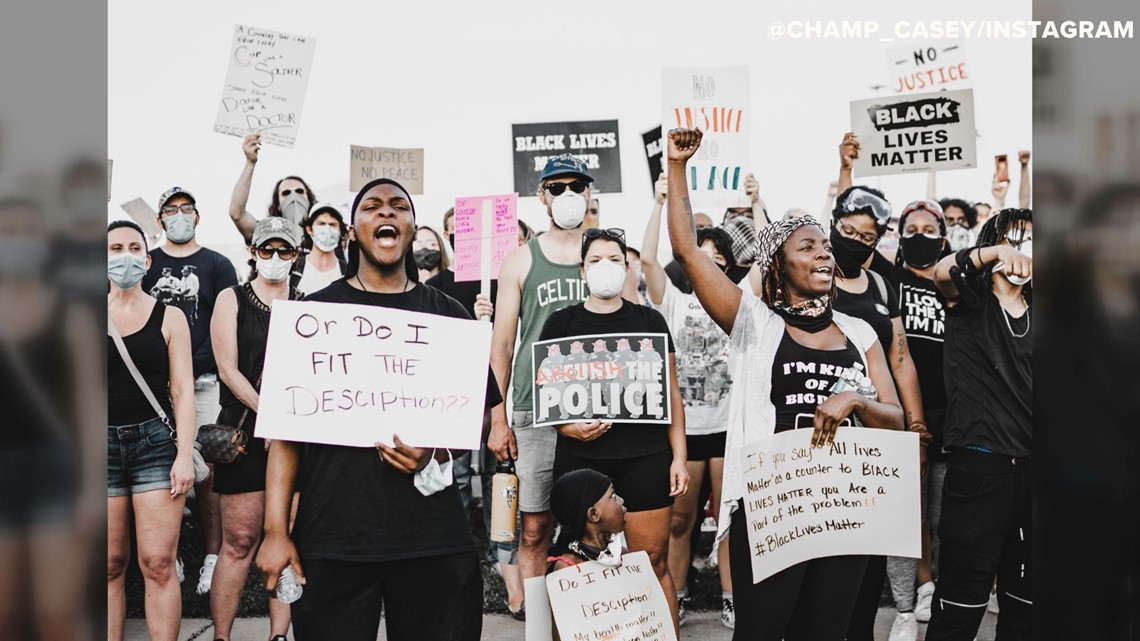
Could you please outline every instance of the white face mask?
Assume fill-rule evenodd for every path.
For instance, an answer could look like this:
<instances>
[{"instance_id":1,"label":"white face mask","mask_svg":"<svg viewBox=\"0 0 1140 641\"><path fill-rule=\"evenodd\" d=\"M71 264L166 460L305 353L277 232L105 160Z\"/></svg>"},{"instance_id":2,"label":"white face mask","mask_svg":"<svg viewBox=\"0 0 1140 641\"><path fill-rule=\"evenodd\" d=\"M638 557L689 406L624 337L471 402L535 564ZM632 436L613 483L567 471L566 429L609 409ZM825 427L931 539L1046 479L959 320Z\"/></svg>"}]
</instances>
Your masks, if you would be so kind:
<instances>
[{"instance_id":1,"label":"white face mask","mask_svg":"<svg viewBox=\"0 0 1140 641\"><path fill-rule=\"evenodd\" d=\"M974 242L973 235L970 230L963 226L955 225L948 226L946 238L950 245L952 251L957 251L968 248L973 246Z\"/></svg>"},{"instance_id":2,"label":"white face mask","mask_svg":"<svg viewBox=\"0 0 1140 641\"><path fill-rule=\"evenodd\" d=\"M582 224L587 208L587 202L583 196L568 189L554 199L551 206L551 212L553 220L558 227L568 230L576 228Z\"/></svg>"},{"instance_id":3,"label":"white face mask","mask_svg":"<svg viewBox=\"0 0 1140 641\"><path fill-rule=\"evenodd\" d=\"M588 267L586 271L586 280L591 293L603 299L610 299L620 294L625 282L625 269L620 265L609 260L603 260Z\"/></svg>"},{"instance_id":4,"label":"white face mask","mask_svg":"<svg viewBox=\"0 0 1140 641\"><path fill-rule=\"evenodd\" d=\"M278 283L284 281L288 276L292 265L292 261L287 261L274 254L271 258L265 259L258 257L256 261L256 268L260 276L267 281L273 283Z\"/></svg>"},{"instance_id":5,"label":"white face mask","mask_svg":"<svg viewBox=\"0 0 1140 641\"><path fill-rule=\"evenodd\" d=\"M129 289L143 279L147 272L146 257L126 253L122 253L108 257L108 279L120 289Z\"/></svg>"},{"instance_id":6,"label":"white face mask","mask_svg":"<svg viewBox=\"0 0 1140 641\"><path fill-rule=\"evenodd\" d=\"M448 462L441 466L434 456L425 467L414 475L413 484L422 495L429 496L444 489L453 483L453 461L448 451L449 458Z\"/></svg>"},{"instance_id":7,"label":"white face mask","mask_svg":"<svg viewBox=\"0 0 1140 641\"><path fill-rule=\"evenodd\" d=\"M183 244L188 242L194 238L195 232L194 219L196 214L178 213L161 219L166 233L167 240L175 244Z\"/></svg>"},{"instance_id":8,"label":"white face mask","mask_svg":"<svg viewBox=\"0 0 1140 641\"><path fill-rule=\"evenodd\" d=\"M323 225L314 228L311 237L316 247L324 252L332 252L340 242L340 234L338 229L330 226Z\"/></svg>"},{"instance_id":9,"label":"white face mask","mask_svg":"<svg viewBox=\"0 0 1140 641\"><path fill-rule=\"evenodd\" d=\"M300 225L309 212L310 204L308 198L304 195L293 192L280 203L280 210L285 218L298 225Z\"/></svg>"},{"instance_id":10,"label":"white face mask","mask_svg":"<svg viewBox=\"0 0 1140 641\"><path fill-rule=\"evenodd\" d=\"M1005 264L999 261L994 267L994 271L999 273L1004 277L1012 284L1016 286L1022 286L1031 282L1031 277L1028 278L1006 274L1004 270ZM1017 251L1032 259L1032 240L1026 240Z\"/></svg>"}]
</instances>

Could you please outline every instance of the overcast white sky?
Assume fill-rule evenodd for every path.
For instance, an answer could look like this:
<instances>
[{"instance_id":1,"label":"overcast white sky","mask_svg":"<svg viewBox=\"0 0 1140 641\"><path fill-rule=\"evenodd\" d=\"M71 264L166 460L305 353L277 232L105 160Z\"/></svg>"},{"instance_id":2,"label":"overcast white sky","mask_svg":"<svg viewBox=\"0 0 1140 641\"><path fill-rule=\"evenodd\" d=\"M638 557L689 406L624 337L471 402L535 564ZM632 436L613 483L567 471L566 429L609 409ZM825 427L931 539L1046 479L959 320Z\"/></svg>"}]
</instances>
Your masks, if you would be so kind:
<instances>
[{"instance_id":1,"label":"overcast white sky","mask_svg":"<svg viewBox=\"0 0 1140 641\"><path fill-rule=\"evenodd\" d=\"M1031 0L940 3L831 1L793 7L758 7L755 3L579 2L559 5L513 0L493 3L201 1L188 10L143 0L115 0L109 4L109 157L115 160L109 218L125 217L117 205L140 196L153 206L159 194L174 183L194 191L202 214L199 241L232 255L242 242L226 214L230 193L244 162L239 138L212 133L234 25L238 23L314 37L316 51L295 149L263 146L248 209L262 217L275 179L287 174L303 175L322 200L347 201L349 144L425 148L425 195L414 197L420 223L436 226L456 196L513 192L511 124L516 123L617 119L620 127L623 193L602 195L602 225L624 227L637 247L651 206L651 191L639 134L660 123L661 67L749 65L752 85L752 167L770 212L778 217L791 206L819 212L838 167L837 145L849 125L849 101L876 96L872 86L887 82L886 50L906 42L885 42L897 20L1031 20ZM988 201L993 155L1031 147L1031 40L964 40L975 95L979 168L938 174L938 195ZM798 20L874 20L880 24L878 37L860 40L768 38L769 24ZM883 188L896 207L925 194L926 175L869 178L866 183ZM546 214L533 197L520 200L521 219L546 229ZM1016 176L1007 205L1016 203Z\"/></svg>"}]
</instances>

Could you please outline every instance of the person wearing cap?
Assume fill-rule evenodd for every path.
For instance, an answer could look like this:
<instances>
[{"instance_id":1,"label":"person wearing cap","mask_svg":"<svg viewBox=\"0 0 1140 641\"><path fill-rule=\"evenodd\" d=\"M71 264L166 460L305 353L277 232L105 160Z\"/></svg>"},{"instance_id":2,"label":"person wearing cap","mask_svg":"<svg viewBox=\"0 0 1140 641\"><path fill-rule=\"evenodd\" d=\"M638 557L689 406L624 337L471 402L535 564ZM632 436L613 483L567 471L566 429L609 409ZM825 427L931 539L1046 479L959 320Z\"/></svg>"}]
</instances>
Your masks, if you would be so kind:
<instances>
[{"instance_id":1,"label":"person wearing cap","mask_svg":"<svg viewBox=\"0 0 1140 641\"><path fill-rule=\"evenodd\" d=\"M744 180L745 193L749 203L748 205L726 208L722 221L722 225L726 225L731 221L739 217L743 217L753 221L758 230L769 222L766 206L759 194L759 184L753 173L748 173Z\"/></svg>"},{"instance_id":2,"label":"person wearing cap","mask_svg":"<svg viewBox=\"0 0 1140 641\"><path fill-rule=\"evenodd\" d=\"M376 449L274 440L269 452L265 504L265 538L256 557L269 591L274 591L284 568L290 565L305 591L292 606L293 628L297 641L328 639L375 639L383 610L387 640L477 641L481 636L483 584L477 548L456 487L433 461L446 467L454 454L445 449L418 448L415 444L418 425L396 425L392 446L377 442ZM452 298L419 282L412 248L416 227L414 204L407 190L394 180L376 179L363 186L352 205L347 276L306 297L305 301L375 306L470 320L471 314ZM484 425L489 419L485 412L502 401L494 376L488 376L484 405ZM295 490L301 488L294 525L290 529L290 511Z\"/></svg>"},{"instance_id":3,"label":"person wearing cap","mask_svg":"<svg viewBox=\"0 0 1140 641\"><path fill-rule=\"evenodd\" d=\"M213 490L221 497L222 545L213 572L210 602L215 638L228 641L254 553L260 540L264 516L266 473L270 443L253 435L258 409L260 383L267 345L272 303L276 300L298 300L301 292L290 285L290 272L299 255L301 232L299 227L283 217L269 217L257 222L251 239L250 262L256 275L246 283L226 289L219 295L211 323L212 343L221 381L221 409L216 423L241 428L249 437L246 455L237 462L215 464ZM284 640L290 624L289 607L274 599L269 599L270 641Z\"/></svg>"},{"instance_id":4,"label":"person wearing cap","mask_svg":"<svg viewBox=\"0 0 1140 641\"><path fill-rule=\"evenodd\" d=\"M218 372L211 344L210 325L219 293L238 284L235 267L229 258L198 243L195 231L201 220L195 197L186 189L175 185L162 193L157 201L158 221L165 231L166 242L150 251L151 265L142 282L143 291L167 304L181 309L189 322L193 355L193 371L195 378L195 429L216 419L220 410ZM195 487L196 515L201 522L206 555L202 562L196 591L201 594L208 592L222 537L218 499L212 490L213 474ZM190 283L197 280L196 290Z\"/></svg>"},{"instance_id":5,"label":"person wearing cap","mask_svg":"<svg viewBox=\"0 0 1140 641\"><path fill-rule=\"evenodd\" d=\"M923 463L929 437L924 419L921 390L916 369L908 347L896 291L880 273L863 267L874 254L876 245L889 226L892 210L882 191L856 184L838 195L832 214L832 227L829 238L837 269L836 273L837 295L833 302L836 310L865 321L874 329L880 343L885 349L892 379L901 401L908 430L921 435L920 457ZM874 556L869 559L862 590L847 634L851 641L873 640L875 616L887 570L887 556ZM911 566L909 579L897 579L905 570L896 572L897 607L903 617L895 623L916 629L914 618L914 570Z\"/></svg>"},{"instance_id":6,"label":"person wearing cap","mask_svg":"<svg viewBox=\"0 0 1140 641\"><path fill-rule=\"evenodd\" d=\"M592 194L592 181L585 162L569 153L550 157L540 175L536 194L545 207L552 222L548 231L508 254L500 268L490 363L504 395L512 379L519 382L513 388L513 414L508 421L505 405L497 407L493 413L488 446L500 461L515 459L520 483L519 502L521 525L519 558L523 579L543 575L547 550L554 526L549 503L550 490L552 486L556 433L552 427L535 428L533 424L531 375L532 343L537 340L547 319L553 312L586 300L587 288L579 269L584 217Z\"/></svg>"},{"instance_id":7,"label":"person wearing cap","mask_svg":"<svg viewBox=\"0 0 1140 641\"><path fill-rule=\"evenodd\" d=\"M246 208L248 201L254 172L259 156L261 145L259 131L245 135L242 144L242 149L246 161L232 193L229 212L232 221L247 245L251 242L252 234L257 220ZM283 216L299 226L303 226L311 211L312 205L319 202L309 185L299 176L291 175L278 180L275 184L267 211L268 217ZM308 244L307 231L305 240Z\"/></svg>"},{"instance_id":8,"label":"person wearing cap","mask_svg":"<svg viewBox=\"0 0 1140 641\"><path fill-rule=\"evenodd\" d=\"M305 220L302 228L306 239L302 241L302 252L308 247L308 253L303 253L298 260L293 275L293 285L306 294L315 292L342 277L347 266L347 261L338 253L348 233L344 218L338 207L330 203L316 203Z\"/></svg>"},{"instance_id":9,"label":"person wearing cap","mask_svg":"<svg viewBox=\"0 0 1140 641\"><path fill-rule=\"evenodd\" d=\"M732 395L726 444L724 483L718 539L731 532L728 544L735 605L735 638L778 641L790 635L815 641L843 641L868 558L862 555L822 556L797 563L755 584L743 498L745 491L742 447L776 433L798 428L811 430L812 446L829 446L839 426L857 425L902 431L902 413L882 347L868 324L833 309L836 267L827 236L814 218L804 217L771 223L758 234L755 266L761 285L759 296L734 284L696 242L686 178L686 162L698 150L703 135L700 130L671 129L667 137L669 235L675 259L682 265L703 308L730 337L736 357L732 369L733 386L750 393ZM840 380L841 373L859 366L875 390L873 395L851 390L819 394ZM801 373L789 365L804 360L832 366L814 374Z\"/></svg>"},{"instance_id":10,"label":"person wearing cap","mask_svg":"<svg viewBox=\"0 0 1140 641\"><path fill-rule=\"evenodd\" d=\"M744 216L739 216L730 220L721 227L727 235L731 243L731 255L734 262L725 268L726 275L735 283L740 283L748 275L755 260L756 250L757 228L752 219Z\"/></svg>"}]
</instances>

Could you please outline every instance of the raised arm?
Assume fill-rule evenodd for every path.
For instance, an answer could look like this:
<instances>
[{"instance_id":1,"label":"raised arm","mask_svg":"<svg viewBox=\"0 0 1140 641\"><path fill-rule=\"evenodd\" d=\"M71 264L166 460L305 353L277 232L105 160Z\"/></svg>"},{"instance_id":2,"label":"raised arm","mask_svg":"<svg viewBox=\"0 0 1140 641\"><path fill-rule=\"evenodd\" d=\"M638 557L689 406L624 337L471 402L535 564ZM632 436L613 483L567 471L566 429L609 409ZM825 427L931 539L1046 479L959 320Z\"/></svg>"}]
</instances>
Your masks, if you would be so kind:
<instances>
[{"instance_id":1,"label":"raised arm","mask_svg":"<svg viewBox=\"0 0 1140 641\"><path fill-rule=\"evenodd\" d=\"M1026 209L1030 207L1031 199L1031 185L1029 167L1030 151L1026 150L1019 151L1020 173L1019 196L1019 208Z\"/></svg>"},{"instance_id":2,"label":"raised arm","mask_svg":"<svg viewBox=\"0 0 1140 641\"><path fill-rule=\"evenodd\" d=\"M509 386L521 303L521 291L522 277L529 268L529 247L522 245L507 255L500 268L496 301L497 310L493 326L490 362L492 371L500 388L501 395L506 400ZM499 461L517 458L517 445L506 415L507 402L503 402L492 409L490 434L488 438L488 447Z\"/></svg>"},{"instance_id":3,"label":"raised arm","mask_svg":"<svg viewBox=\"0 0 1140 641\"><path fill-rule=\"evenodd\" d=\"M665 202L668 196L668 182L663 172L658 178L655 184L655 201L651 214L647 223L641 247L641 257L642 271L647 283L647 291L650 302L655 305L662 305L667 276L657 257L659 242L661 218Z\"/></svg>"},{"instance_id":4,"label":"raised arm","mask_svg":"<svg viewBox=\"0 0 1140 641\"><path fill-rule=\"evenodd\" d=\"M754 225L757 231L768 225L770 221L762 200L759 195L759 183L753 173L748 173L745 178L745 190L746 194L750 200L750 205L753 212L753 219Z\"/></svg>"},{"instance_id":5,"label":"raised arm","mask_svg":"<svg viewBox=\"0 0 1140 641\"><path fill-rule=\"evenodd\" d=\"M991 264L999 261L1005 264L1004 271L1008 274L1027 278L1032 276L1032 260L1008 244L988 247L977 247L965 249L945 257L935 266L935 285L947 300L948 306L952 307L961 296L958 286L952 274L952 270L964 270L966 276Z\"/></svg>"},{"instance_id":6,"label":"raised arm","mask_svg":"<svg viewBox=\"0 0 1140 641\"><path fill-rule=\"evenodd\" d=\"M839 147L839 152L841 163L837 188L837 194L842 192L853 185L853 179L852 175L853 167L853 161L858 158L861 147L854 132L846 132L842 141ZM830 214L830 208L827 213Z\"/></svg>"},{"instance_id":7,"label":"raised arm","mask_svg":"<svg viewBox=\"0 0 1140 641\"><path fill-rule=\"evenodd\" d=\"M706 312L727 333L731 333L742 297L742 292L725 274L710 257L700 250L697 244L692 208L689 196L686 169L687 160L698 150L703 135L700 129L672 129L667 134L668 156L668 227L673 254L693 286L693 290Z\"/></svg>"},{"instance_id":8,"label":"raised arm","mask_svg":"<svg viewBox=\"0 0 1140 641\"><path fill-rule=\"evenodd\" d=\"M253 231L256 225L256 220L246 209L250 192L253 175L258 158L260 147L260 133L250 133L243 139L242 148L246 161L232 194L229 209L229 215L247 245L251 242Z\"/></svg>"}]
</instances>

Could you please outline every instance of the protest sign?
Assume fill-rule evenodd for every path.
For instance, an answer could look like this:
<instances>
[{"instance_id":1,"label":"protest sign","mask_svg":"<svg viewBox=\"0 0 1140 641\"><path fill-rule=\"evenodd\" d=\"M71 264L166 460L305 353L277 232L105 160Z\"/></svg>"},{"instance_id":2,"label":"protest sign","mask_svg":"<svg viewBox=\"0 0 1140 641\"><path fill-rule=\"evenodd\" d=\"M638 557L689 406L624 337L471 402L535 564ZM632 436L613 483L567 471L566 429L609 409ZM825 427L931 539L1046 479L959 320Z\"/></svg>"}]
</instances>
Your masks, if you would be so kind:
<instances>
[{"instance_id":1,"label":"protest sign","mask_svg":"<svg viewBox=\"0 0 1140 641\"><path fill-rule=\"evenodd\" d=\"M946 89L959 89L969 86L969 73L961 41L925 42L915 42L904 47L897 47L889 49L886 56L888 79L888 87L896 94Z\"/></svg>"},{"instance_id":2,"label":"protest sign","mask_svg":"<svg viewBox=\"0 0 1140 641\"><path fill-rule=\"evenodd\" d=\"M378 178L386 178L397 181L407 189L409 194L423 194L423 175L424 160L423 149L403 149L350 145L350 173L349 188L351 192L356 192L369 182Z\"/></svg>"},{"instance_id":3,"label":"protest sign","mask_svg":"<svg viewBox=\"0 0 1140 641\"><path fill-rule=\"evenodd\" d=\"M670 395L670 374L668 364L668 342L665 334L642 333L638 334L609 334L571 337L532 343L533 397L534 423L536 427L579 421L590 421L596 418L624 423L670 424L671 420ZM633 351L630 345L637 345L638 351Z\"/></svg>"},{"instance_id":4,"label":"protest sign","mask_svg":"<svg viewBox=\"0 0 1140 641\"><path fill-rule=\"evenodd\" d=\"M539 185L539 177L549 157L568 153L581 159L587 166L587 171L594 180L592 184L594 193L616 193L622 191L618 128L618 120L512 124L514 188L519 194L534 195Z\"/></svg>"},{"instance_id":5,"label":"protest sign","mask_svg":"<svg viewBox=\"0 0 1140 641\"><path fill-rule=\"evenodd\" d=\"M676 637L669 606L646 551L639 551L623 555L621 565L611 567L592 561L559 570L546 576L546 587L555 623L562 641L675 641Z\"/></svg>"},{"instance_id":6,"label":"protest sign","mask_svg":"<svg viewBox=\"0 0 1140 641\"><path fill-rule=\"evenodd\" d=\"M242 137L252 132L261 132L261 142L292 149L297 134L316 42L314 38L240 25L235 26L227 74L214 128L215 132Z\"/></svg>"},{"instance_id":7,"label":"protest sign","mask_svg":"<svg viewBox=\"0 0 1140 641\"><path fill-rule=\"evenodd\" d=\"M664 150L662 138L662 127L659 126L651 130L643 133L642 136L647 158L650 178L651 190L655 193L657 177L663 172L663 160Z\"/></svg>"},{"instance_id":8,"label":"protest sign","mask_svg":"<svg viewBox=\"0 0 1140 641\"><path fill-rule=\"evenodd\" d=\"M811 448L812 429L792 429L747 445L742 450L745 487L744 513L736 512L732 517L746 519L754 583L800 562L825 556L857 554L910 557L920 557L919 445L917 433L865 428L847 427L837 429L832 445L824 448Z\"/></svg>"},{"instance_id":9,"label":"protest sign","mask_svg":"<svg viewBox=\"0 0 1140 641\"><path fill-rule=\"evenodd\" d=\"M968 168L976 167L976 132L974 122L973 89L966 89L854 101L850 103L851 130L857 134L861 147L859 157L854 160L854 174L860 177Z\"/></svg>"},{"instance_id":10,"label":"protest sign","mask_svg":"<svg viewBox=\"0 0 1140 641\"><path fill-rule=\"evenodd\" d=\"M524 628L524 641L552 641L552 614L544 576L537 576L523 579L524 595L524 603L527 604Z\"/></svg>"},{"instance_id":11,"label":"protest sign","mask_svg":"<svg viewBox=\"0 0 1140 641\"><path fill-rule=\"evenodd\" d=\"M518 194L457 198L454 205L455 257L455 281L460 282L480 280L483 261L489 261L489 278L497 280L499 268L506 255L518 246L518 221L517 216ZM483 203L488 200L493 201L493 220L489 227L483 226L482 213ZM487 235L491 238L490 256L482 255L482 241Z\"/></svg>"},{"instance_id":12,"label":"protest sign","mask_svg":"<svg viewBox=\"0 0 1140 641\"><path fill-rule=\"evenodd\" d=\"M690 198L694 204L711 207L750 206L750 201L744 191L744 179L750 166L751 131L750 88L750 68L746 66L723 67L662 68L662 83L663 128L666 132L673 128L700 128L704 134L701 146L688 162Z\"/></svg>"},{"instance_id":13,"label":"protest sign","mask_svg":"<svg viewBox=\"0 0 1140 641\"><path fill-rule=\"evenodd\" d=\"M486 393L491 326L486 323L376 306L278 300L273 303L255 433L257 437L370 448L377 440L391 445L393 433L412 446L479 449Z\"/></svg>"},{"instance_id":14,"label":"protest sign","mask_svg":"<svg viewBox=\"0 0 1140 641\"><path fill-rule=\"evenodd\" d=\"M131 217L143 230L151 247L156 246L165 232L158 222L158 214L140 197L139 197L120 205L121 209Z\"/></svg>"}]
</instances>

